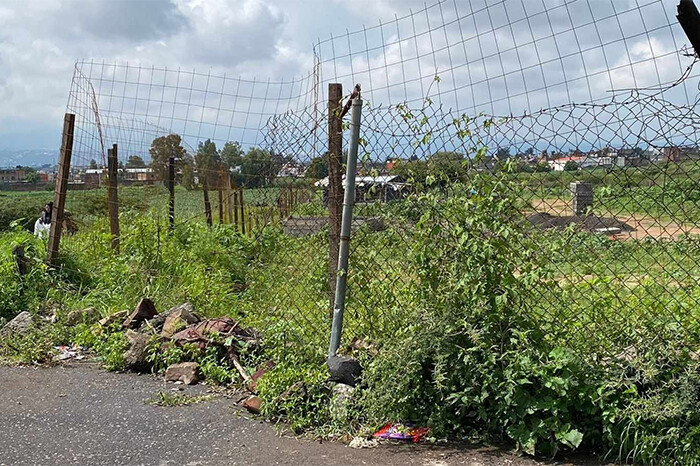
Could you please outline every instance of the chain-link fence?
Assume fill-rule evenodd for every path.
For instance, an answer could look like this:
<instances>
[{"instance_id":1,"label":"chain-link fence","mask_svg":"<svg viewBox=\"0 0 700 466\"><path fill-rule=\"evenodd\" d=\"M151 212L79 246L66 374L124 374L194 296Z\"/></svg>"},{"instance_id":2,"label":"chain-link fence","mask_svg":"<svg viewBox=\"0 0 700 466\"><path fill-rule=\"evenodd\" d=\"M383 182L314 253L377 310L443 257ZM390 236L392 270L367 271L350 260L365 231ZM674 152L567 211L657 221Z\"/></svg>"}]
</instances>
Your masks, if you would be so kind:
<instances>
[{"instance_id":1,"label":"chain-link fence","mask_svg":"<svg viewBox=\"0 0 700 466\"><path fill-rule=\"evenodd\" d=\"M479 288L495 300L516 300L553 342L573 348L592 360L633 358L651 344L658 348L672 341L693 349L698 343L700 179L699 116L695 110L698 79L694 56L671 8L660 1L610 2L567 1L554 4L509 0L482 6L443 1L383 24L319 42L314 48L314 71L302 78L276 82L175 69L78 61L67 108L76 118L67 208L80 203L84 215L77 222L106 220L107 151L116 143L118 156L119 208L127 225L141 215L156 223L152 229L127 226L120 235L159 235L170 227L169 162L174 156L174 232L193 226L220 223L262 243L270 252L233 294L245 295L248 323L259 328L282 327L289 339L324 352L329 336L342 192L338 186L347 151L347 117L340 117L351 86L359 81L364 99L343 342L383 342L395 337L428 302L424 287L433 280ZM465 235L484 234L484 244L508 249L485 258L496 262L503 255L513 282L487 277L460 284L466 268L480 267L459 252ZM336 81L346 84L345 94L326 94ZM514 229L499 230L501 223L476 223L501 217ZM443 272L426 276L430 263ZM100 205L85 211L85 198ZM452 262L442 264L437 251ZM436 249L451 242L455 249Z\"/></svg>"}]
</instances>

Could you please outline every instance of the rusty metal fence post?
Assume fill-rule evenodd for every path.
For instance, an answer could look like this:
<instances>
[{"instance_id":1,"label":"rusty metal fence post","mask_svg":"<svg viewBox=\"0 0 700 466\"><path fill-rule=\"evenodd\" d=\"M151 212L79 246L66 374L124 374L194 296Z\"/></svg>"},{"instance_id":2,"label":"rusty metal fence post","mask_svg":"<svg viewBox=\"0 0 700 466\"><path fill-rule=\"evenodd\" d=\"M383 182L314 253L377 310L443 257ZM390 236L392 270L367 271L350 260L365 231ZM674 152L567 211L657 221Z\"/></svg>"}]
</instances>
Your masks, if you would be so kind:
<instances>
[{"instance_id":1,"label":"rusty metal fence post","mask_svg":"<svg viewBox=\"0 0 700 466\"><path fill-rule=\"evenodd\" d=\"M362 101L359 97L352 100L351 132L346 174L339 250L338 255L336 292L335 296L329 352L329 358L335 355L339 347L342 332L345 303L347 279L352 218L355 199L355 176L356 172L361 118Z\"/></svg>"},{"instance_id":2,"label":"rusty metal fence post","mask_svg":"<svg viewBox=\"0 0 700 466\"><path fill-rule=\"evenodd\" d=\"M342 109L342 84L336 83L329 83L328 115L328 171L329 175L328 194L329 247L328 279L329 283L329 306L331 319L333 315L336 287L336 272L338 264L338 255L340 240L341 219L342 211L342 120L340 116Z\"/></svg>"}]
</instances>

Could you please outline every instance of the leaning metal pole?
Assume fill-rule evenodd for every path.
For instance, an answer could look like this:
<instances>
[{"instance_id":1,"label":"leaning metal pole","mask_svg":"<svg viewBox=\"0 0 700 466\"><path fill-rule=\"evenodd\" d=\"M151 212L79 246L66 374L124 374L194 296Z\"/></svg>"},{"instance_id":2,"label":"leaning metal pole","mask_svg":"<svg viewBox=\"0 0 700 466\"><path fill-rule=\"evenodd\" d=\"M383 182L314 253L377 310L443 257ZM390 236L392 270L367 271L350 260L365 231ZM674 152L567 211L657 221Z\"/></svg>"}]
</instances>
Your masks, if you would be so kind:
<instances>
[{"instance_id":1,"label":"leaning metal pole","mask_svg":"<svg viewBox=\"0 0 700 466\"><path fill-rule=\"evenodd\" d=\"M334 303L333 318L329 351L329 357L335 356L340 344L342 330L346 291L349 251L352 217L355 195L355 180L358 151L362 102L361 98L355 98L352 102L351 127L350 143L347 163L340 239L336 286Z\"/></svg>"}]
</instances>

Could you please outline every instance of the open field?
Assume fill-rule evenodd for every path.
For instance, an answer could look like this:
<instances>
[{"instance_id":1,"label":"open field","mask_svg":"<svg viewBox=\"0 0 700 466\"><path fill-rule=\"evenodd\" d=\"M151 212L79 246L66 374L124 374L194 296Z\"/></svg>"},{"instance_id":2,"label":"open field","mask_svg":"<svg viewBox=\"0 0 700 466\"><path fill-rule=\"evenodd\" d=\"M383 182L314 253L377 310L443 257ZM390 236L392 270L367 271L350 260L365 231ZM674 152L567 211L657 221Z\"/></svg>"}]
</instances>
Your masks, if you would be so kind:
<instances>
[{"instance_id":1,"label":"open field","mask_svg":"<svg viewBox=\"0 0 700 466\"><path fill-rule=\"evenodd\" d=\"M117 352L122 332L108 333L89 326L62 327L67 312L93 306L103 315L130 308L143 296L150 296L161 310L189 300L203 317L229 316L263 333L264 351L242 358L251 370L268 358L278 363L260 389L265 417L289 421L294 429L329 436L371 428L384 419L410 418L432 425L438 433L471 428L544 454L553 448L571 449L575 441L556 440L552 430L563 432L594 453L625 452L645 459L645 448L676 448L694 435L693 399L681 396L693 387L700 338L700 243L691 230L689 235L631 235L623 241L573 229L543 231L525 222L522 214L533 208L561 215L569 206L564 199L541 198L536 202L512 195L520 189L512 180L500 182L498 196L474 195L493 189L488 180L477 186L429 190L389 204L359 204L356 214L380 217L387 229L379 232L363 226L353 234L342 352L355 356L367 366L367 385L355 401L363 414L340 422L326 411L331 391L324 364L330 323L327 280L328 231L301 237L284 236L277 209L278 188L252 190L245 192L246 214L258 219L252 232L243 237L233 225L218 225L216 198L212 196L215 226L206 228L201 191L176 190L176 225L173 234L167 232L167 193L162 187L131 187L120 190L121 256L110 251L105 190L70 192L67 206L80 226L78 234L64 237L60 271L49 273L42 266L45 243L16 228L0 234L0 313L6 319L25 309L58 312L59 323L29 341L0 348L0 356L12 361L37 359L57 342L78 341L100 353L107 368L122 368ZM216 383L241 383L235 371L210 355L198 359ZM17 244L24 244L34 265L27 279L17 281L10 251ZM293 207L292 215L327 215L318 193ZM24 193L6 196L8 206L45 202L47 193ZM274 402L291 386L303 380L307 394L285 405ZM154 357L153 370L157 372L174 359L168 352ZM642 215L643 211L619 210L623 222ZM675 407L659 418L658 405ZM569 180L570 173L557 174L560 185ZM461 389L460 401L444 402ZM610 213L604 197L599 212ZM641 220L635 226L642 230L651 225ZM486 408L484 415L467 414Z\"/></svg>"}]
</instances>

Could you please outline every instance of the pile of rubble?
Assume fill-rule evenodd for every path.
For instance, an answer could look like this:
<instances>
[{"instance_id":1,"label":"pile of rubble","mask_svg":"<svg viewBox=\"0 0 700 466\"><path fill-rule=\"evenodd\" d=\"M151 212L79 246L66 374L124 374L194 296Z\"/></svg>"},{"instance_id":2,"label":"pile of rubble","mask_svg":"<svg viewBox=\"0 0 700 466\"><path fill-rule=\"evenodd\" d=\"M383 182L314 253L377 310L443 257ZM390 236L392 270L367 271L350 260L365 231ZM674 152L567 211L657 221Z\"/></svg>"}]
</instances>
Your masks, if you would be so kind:
<instances>
[{"instance_id":1,"label":"pile of rubble","mask_svg":"<svg viewBox=\"0 0 700 466\"><path fill-rule=\"evenodd\" d=\"M260 400L256 397L257 380L275 365L270 360L250 376L240 361L240 351L245 345L250 351L260 346L260 337L256 331L242 327L230 317L220 317L203 320L195 312L192 304L186 303L172 308L160 314L151 300L145 298L140 300L133 312L123 311L104 318L98 322L103 327L114 325L121 321L121 325L125 330L128 347L123 356L126 368L136 371L149 371L151 367L148 358L148 346L154 337L161 340L163 349L172 347L183 348L186 344L191 348L196 348L203 352L212 347L217 347L225 356L225 361L239 373L250 393L243 401L243 406L256 413L260 411ZM202 374L198 362L183 362L168 366L165 372L165 380L190 385L202 381Z\"/></svg>"}]
</instances>

